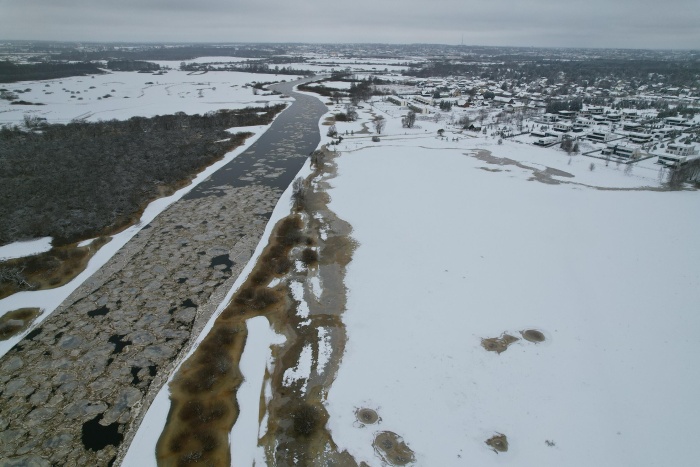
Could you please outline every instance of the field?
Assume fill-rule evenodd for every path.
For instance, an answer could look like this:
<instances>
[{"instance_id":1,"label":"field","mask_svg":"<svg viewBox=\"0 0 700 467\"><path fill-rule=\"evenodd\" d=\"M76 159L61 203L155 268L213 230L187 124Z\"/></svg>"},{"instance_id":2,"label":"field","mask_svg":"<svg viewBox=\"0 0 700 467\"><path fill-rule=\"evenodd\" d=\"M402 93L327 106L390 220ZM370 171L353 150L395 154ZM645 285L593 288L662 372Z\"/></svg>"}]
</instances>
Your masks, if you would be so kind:
<instances>
[{"instance_id":1,"label":"field","mask_svg":"<svg viewBox=\"0 0 700 467\"><path fill-rule=\"evenodd\" d=\"M423 118L412 130L401 127L400 116L385 112L382 102L360 109L358 122L335 123L344 140L338 145L337 176L329 183L330 209L351 225L356 247L345 278L348 304L342 318L348 337L342 361L324 400L329 419L326 427L338 449L369 465L562 465L660 465L692 463L693 452L675 447L690 444L696 433L698 382L692 377L700 320L694 312L698 299L698 251L692 247L699 220L681 213L694 210L696 191L667 191L651 161L625 170L625 166L507 140L449 130L440 138L436 132L445 125ZM244 463L265 464L265 450L256 444L254 433L263 436L268 428L268 411L255 417L261 398L269 408L273 396L268 375L279 365L265 348L279 348L284 338L275 335L261 317L249 322L249 340L240 365L246 379L236 396L243 410L230 439L232 458ZM126 459L126 466L153 450L169 406L166 388L157 397ZM285 370L284 384L308 387L330 358L321 341ZM323 280L311 277L304 292L293 292L301 319L325 292ZM381 114L388 120L379 143L371 143L371 120ZM276 208L272 222L288 213L289 189Z\"/></svg>"}]
</instances>

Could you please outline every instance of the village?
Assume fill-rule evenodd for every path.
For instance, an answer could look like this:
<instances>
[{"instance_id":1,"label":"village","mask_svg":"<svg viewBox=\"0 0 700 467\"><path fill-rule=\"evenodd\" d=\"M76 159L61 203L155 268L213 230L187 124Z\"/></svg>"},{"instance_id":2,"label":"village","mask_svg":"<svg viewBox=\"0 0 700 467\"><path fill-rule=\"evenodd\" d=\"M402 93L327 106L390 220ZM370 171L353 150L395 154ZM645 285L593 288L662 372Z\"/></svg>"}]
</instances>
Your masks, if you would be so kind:
<instances>
[{"instance_id":1,"label":"village","mask_svg":"<svg viewBox=\"0 0 700 467\"><path fill-rule=\"evenodd\" d=\"M379 86L381 90L391 92L386 101L422 116L429 115L438 120L444 117L449 118L449 123L467 130L516 140L545 148L558 147L569 153L578 153L628 164L650 159L663 167L678 168L698 157L698 142L700 138L700 121L692 117L675 116L659 117L660 112L653 108L642 109L605 105L587 105L580 102L599 100L603 92L595 88L577 88L572 94L551 98L541 92L528 92L527 86L515 88L506 81L499 82L454 78L440 79L435 78L424 80L409 79L398 85ZM692 97L689 89L664 89L639 93L634 98L678 106L697 105L699 97ZM579 110L548 110L560 102ZM557 90L553 85L550 95ZM620 92L626 90L621 84Z\"/></svg>"}]
</instances>

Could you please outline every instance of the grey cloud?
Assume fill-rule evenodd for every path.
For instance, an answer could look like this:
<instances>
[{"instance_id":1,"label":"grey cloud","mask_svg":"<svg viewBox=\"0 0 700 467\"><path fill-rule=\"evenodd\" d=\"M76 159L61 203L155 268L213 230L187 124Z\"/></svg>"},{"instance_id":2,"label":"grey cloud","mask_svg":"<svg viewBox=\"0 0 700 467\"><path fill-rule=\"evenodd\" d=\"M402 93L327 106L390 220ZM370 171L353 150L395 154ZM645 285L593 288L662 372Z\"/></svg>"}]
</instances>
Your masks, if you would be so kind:
<instances>
[{"instance_id":1,"label":"grey cloud","mask_svg":"<svg viewBox=\"0 0 700 467\"><path fill-rule=\"evenodd\" d=\"M664 2L648 0L592 0L575 2L562 0L493 0L489 1L437 0L433 2L406 0L400 3L375 0L355 0L343 3L312 0L297 2L274 0L261 1L247 0L61 0L0 0L0 38L13 39L95 40L116 41L365 42L407 42L458 43L464 34L465 43L484 45L572 46L661 48L697 48L700 43L700 11L695 0L675 0Z\"/></svg>"}]
</instances>

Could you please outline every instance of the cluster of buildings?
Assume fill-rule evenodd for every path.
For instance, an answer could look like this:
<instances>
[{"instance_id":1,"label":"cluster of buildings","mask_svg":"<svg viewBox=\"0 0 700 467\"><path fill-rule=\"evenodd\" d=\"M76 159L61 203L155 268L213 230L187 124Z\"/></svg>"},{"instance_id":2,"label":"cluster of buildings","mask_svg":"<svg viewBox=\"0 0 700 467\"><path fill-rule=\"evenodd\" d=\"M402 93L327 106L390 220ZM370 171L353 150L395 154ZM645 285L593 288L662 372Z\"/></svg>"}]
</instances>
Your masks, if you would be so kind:
<instances>
[{"instance_id":1,"label":"cluster of buildings","mask_svg":"<svg viewBox=\"0 0 700 467\"><path fill-rule=\"evenodd\" d=\"M600 151L602 155L613 156L623 159L635 159L658 156L658 162L668 166L680 166L699 152L695 144L674 142L675 138L681 137L684 133L699 129L700 125L690 120L678 117L666 117L661 124L641 123L641 116L637 110L627 109L617 112L601 107L590 106L578 112L565 110L554 113L545 113L535 118L535 122L541 124L540 129L531 131L530 135L538 138L534 144L542 146L551 146L564 139L584 140L605 145Z\"/></svg>"}]
</instances>

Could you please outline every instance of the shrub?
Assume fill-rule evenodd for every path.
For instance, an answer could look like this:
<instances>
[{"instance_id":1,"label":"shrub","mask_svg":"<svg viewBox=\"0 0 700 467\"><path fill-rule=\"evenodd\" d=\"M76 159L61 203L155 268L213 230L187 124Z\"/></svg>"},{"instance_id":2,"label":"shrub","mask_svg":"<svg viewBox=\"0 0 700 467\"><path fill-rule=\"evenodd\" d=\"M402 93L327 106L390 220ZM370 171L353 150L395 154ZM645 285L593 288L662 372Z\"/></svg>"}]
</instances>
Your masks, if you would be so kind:
<instances>
[{"instance_id":1,"label":"shrub","mask_svg":"<svg viewBox=\"0 0 700 467\"><path fill-rule=\"evenodd\" d=\"M320 418L317 410L314 406L307 404L301 404L294 412L292 416L293 420L293 430L295 434L302 436L308 436L314 432L319 422Z\"/></svg>"},{"instance_id":2,"label":"shrub","mask_svg":"<svg viewBox=\"0 0 700 467\"><path fill-rule=\"evenodd\" d=\"M300 243L303 238L301 231L303 225L300 217L295 215L286 218L280 225L277 236L280 243L287 246L292 246Z\"/></svg>"},{"instance_id":3,"label":"shrub","mask_svg":"<svg viewBox=\"0 0 700 467\"><path fill-rule=\"evenodd\" d=\"M317 263L319 258L318 253L314 250L310 248L307 248L302 251L300 258L302 262L308 266Z\"/></svg>"}]
</instances>

